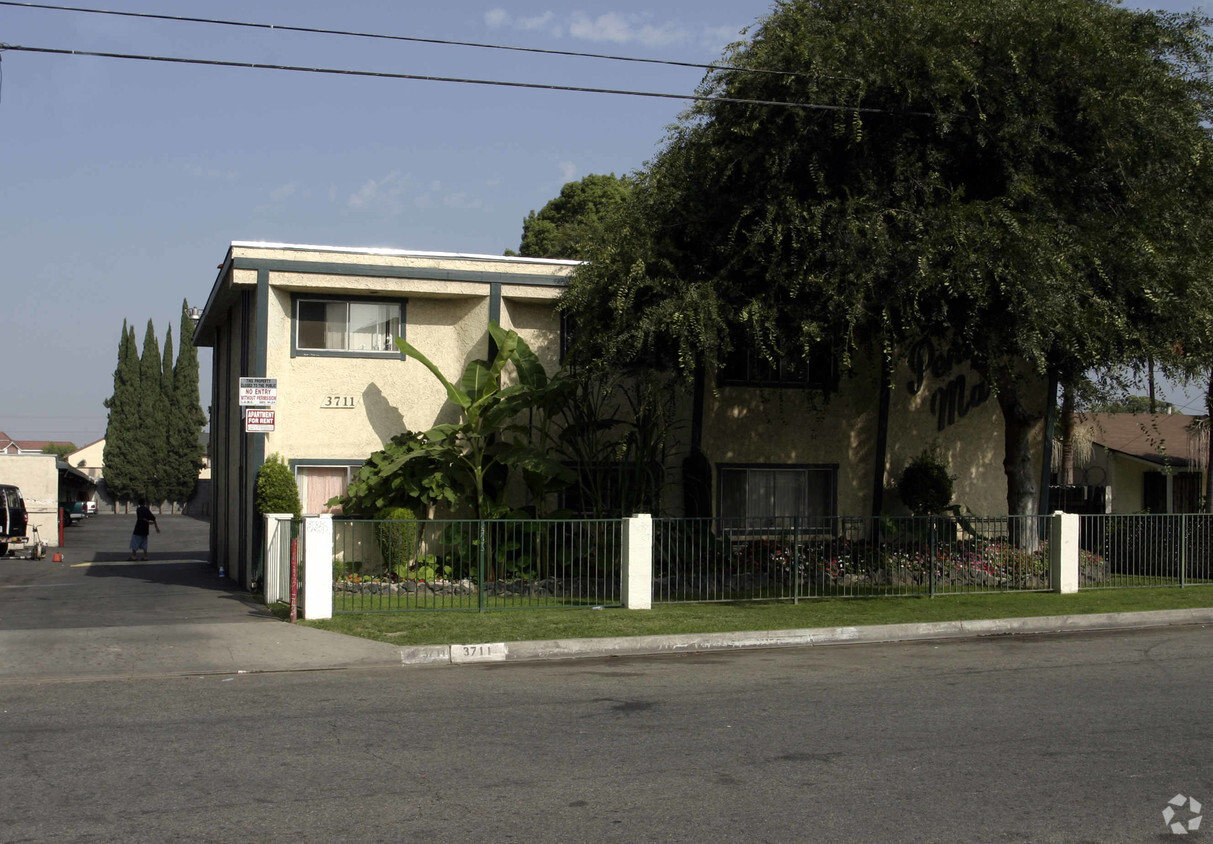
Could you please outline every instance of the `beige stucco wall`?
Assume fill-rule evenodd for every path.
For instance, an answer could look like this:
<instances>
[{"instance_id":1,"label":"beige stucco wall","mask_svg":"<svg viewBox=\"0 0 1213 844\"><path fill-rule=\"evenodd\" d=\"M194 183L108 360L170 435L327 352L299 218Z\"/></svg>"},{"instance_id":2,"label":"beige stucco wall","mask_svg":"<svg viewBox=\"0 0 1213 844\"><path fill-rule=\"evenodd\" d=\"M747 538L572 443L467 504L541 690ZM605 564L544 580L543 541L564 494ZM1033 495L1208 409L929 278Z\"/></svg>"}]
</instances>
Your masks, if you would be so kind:
<instances>
[{"instance_id":1,"label":"beige stucco wall","mask_svg":"<svg viewBox=\"0 0 1213 844\"><path fill-rule=\"evenodd\" d=\"M275 431L264 435L266 454L278 452L288 459L363 459L405 428L422 430L455 418L455 409L448 404L445 389L420 361L389 354L381 358L305 355L291 356L291 290L271 289L265 376L278 379ZM469 359L487 353L484 337L488 319L487 297L433 298L420 297L407 300L405 338L434 362L448 378L457 379Z\"/></svg>"},{"instance_id":2,"label":"beige stucco wall","mask_svg":"<svg viewBox=\"0 0 1213 844\"><path fill-rule=\"evenodd\" d=\"M880 371L872 361L859 360L828 398L817 392L771 388L721 387L706 397L703 439L704 451L714 463L771 464L836 464L838 468L837 506L839 515L870 516L876 473ZM917 378L905 362L893 372L886 453L884 512L905 513L893 487L907 464L931 444L938 445L956 479L953 502L983 516L1007 513L1007 487L1004 469L1004 425L996 399L966 363L952 367L943 377L926 373L917 391L910 389ZM948 385L957 382L951 393L966 396L940 428L940 404L948 400ZM1038 426L1033 446L1037 459L1034 478L1039 485L1039 456L1043 425ZM1043 408L1044 383L1031 400ZM713 507L718 506L717 486L713 483Z\"/></svg>"},{"instance_id":3,"label":"beige stucco wall","mask_svg":"<svg viewBox=\"0 0 1213 844\"><path fill-rule=\"evenodd\" d=\"M20 487L26 505L30 525L38 527L42 541L52 546L58 546L58 500L59 476L54 455L0 455L0 483Z\"/></svg>"}]
</instances>

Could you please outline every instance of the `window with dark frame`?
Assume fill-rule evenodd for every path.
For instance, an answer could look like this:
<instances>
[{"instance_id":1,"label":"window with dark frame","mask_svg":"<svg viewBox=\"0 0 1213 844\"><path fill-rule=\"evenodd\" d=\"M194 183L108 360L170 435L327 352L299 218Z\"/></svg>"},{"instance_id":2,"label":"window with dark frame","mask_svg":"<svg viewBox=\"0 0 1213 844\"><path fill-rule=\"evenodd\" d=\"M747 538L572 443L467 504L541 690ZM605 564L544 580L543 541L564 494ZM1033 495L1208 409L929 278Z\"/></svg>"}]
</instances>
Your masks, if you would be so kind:
<instances>
[{"instance_id":1,"label":"window with dark frame","mask_svg":"<svg viewBox=\"0 0 1213 844\"><path fill-rule=\"evenodd\" d=\"M833 382L835 369L833 352L828 344L823 343L814 348L808 360L798 355L780 355L773 363L747 343L739 342L734 345L733 351L720 365L716 374L720 386L746 386L814 389L828 389Z\"/></svg>"},{"instance_id":2,"label":"window with dark frame","mask_svg":"<svg viewBox=\"0 0 1213 844\"><path fill-rule=\"evenodd\" d=\"M398 301L384 301L341 299L320 299L298 298L296 302L295 348L303 352L345 352L357 354L399 354L394 339L401 335L402 315L402 303Z\"/></svg>"},{"instance_id":3,"label":"window with dark frame","mask_svg":"<svg viewBox=\"0 0 1213 844\"><path fill-rule=\"evenodd\" d=\"M719 515L725 519L744 520L746 527L777 527L797 519L807 520L828 519L835 515L837 466L795 466L781 465L759 466L724 466L719 466Z\"/></svg>"}]
</instances>

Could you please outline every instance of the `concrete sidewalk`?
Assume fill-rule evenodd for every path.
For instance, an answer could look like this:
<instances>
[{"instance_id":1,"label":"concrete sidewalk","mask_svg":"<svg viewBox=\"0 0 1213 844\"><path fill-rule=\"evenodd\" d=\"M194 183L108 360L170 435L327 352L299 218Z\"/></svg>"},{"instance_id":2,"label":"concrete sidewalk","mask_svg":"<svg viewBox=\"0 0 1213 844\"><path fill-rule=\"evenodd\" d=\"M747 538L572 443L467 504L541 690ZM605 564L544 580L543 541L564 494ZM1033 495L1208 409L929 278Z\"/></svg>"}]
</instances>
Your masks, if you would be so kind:
<instances>
[{"instance_id":1,"label":"concrete sidewalk","mask_svg":"<svg viewBox=\"0 0 1213 844\"><path fill-rule=\"evenodd\" d=\"M516 642L417 646L400 648L403 664L449 664L709 652L767 648L902 642L1007 635L1045 634L1155 628L1168 626L1213 624L1213 608L1158 611L884 625L764 631Z\"/></svg>"},{"instance_id":2,"label":"concrete sidewalk","mask_svg":"<svg viewBox=\"0 0 1213 844\"><path fill-rule=\"evenodd\" d=\"M1147 612L793 630L498 643L466 643L405 647L279 622L257 599L219 576L207 560L208 523L181 516L160 517L162 533L151 535L151 560L132 564L126 557L132 517L97 515L68 530L63 562L0 559L0 682L120 679L199 674L225 674L602 657L888 642L1125 629L1213 623L1213 608Z\"/></svg>"}]
</instances>

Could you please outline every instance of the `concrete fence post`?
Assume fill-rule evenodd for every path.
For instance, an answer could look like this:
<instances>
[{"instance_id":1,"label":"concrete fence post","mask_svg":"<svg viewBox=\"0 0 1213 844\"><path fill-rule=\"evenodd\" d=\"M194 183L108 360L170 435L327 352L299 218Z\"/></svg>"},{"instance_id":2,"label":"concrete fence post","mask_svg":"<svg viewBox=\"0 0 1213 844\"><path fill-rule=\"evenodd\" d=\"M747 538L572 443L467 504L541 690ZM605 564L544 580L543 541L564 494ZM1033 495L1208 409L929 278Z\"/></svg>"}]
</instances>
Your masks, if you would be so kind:
<instances>
[{"instance_id":1,"label":"concrete fence post","mask_svg":"<svg viewBox=\"0 0 1213 844\"><path fill-rule=\"evenodd\" d=\"M1069 594L1078 592L1079 584L1079 547L1080 519L1078 514L1065 513L1057 511L1050 518L1050 536L1049 547L1050 579L1052 591L1056 593Z\"/></svg>"},{"instance_id":2,"label":"concrete fence post","mask_svg":"<svg viewBox=\"0 0 1213 844\"><path fill-rule=\"evenodd\" d=\"M289 528L289 523L292 518L292 514L265 514L264 549L265 570L264 579L264 596L267 604L290 600L288 596L282 588L282 533L284 524ZM290 541L288 535L285 541Z\"/></svg>"},{"instance_id":3,"label":"concrete fence post","mask_svg":"<svg viewBox=\"0 0 1213 844\"><path fill-rule=\"evenodd\" d=\"M304 542L301 604L304 618L311 619L331 618L333 614L333 526L331 514L317 515L304 518Z\"/></svg>"},{"instance_id":4,"label":"concrete fence post","mask_svg":"<svg viewBox=\"0 0 1213 844\"><path fill-rule=\"evenodd\" d=\"M623 520L623 564L621 594L623 606L628 609L652 609L652 595L653 525L651 514L638 514Z\"/></svg>"}]
</instances>

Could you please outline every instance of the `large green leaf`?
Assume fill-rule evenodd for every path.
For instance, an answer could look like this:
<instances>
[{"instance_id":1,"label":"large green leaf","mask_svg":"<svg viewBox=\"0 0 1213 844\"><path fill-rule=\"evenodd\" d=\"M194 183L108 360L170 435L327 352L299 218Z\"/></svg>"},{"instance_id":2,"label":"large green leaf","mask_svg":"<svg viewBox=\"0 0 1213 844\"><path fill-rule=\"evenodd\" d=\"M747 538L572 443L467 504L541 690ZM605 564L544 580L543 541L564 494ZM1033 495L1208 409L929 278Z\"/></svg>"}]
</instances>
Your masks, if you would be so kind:
<instances>
[{"instance_id":1,"label":"large green leaf","mask_svg":"<svg viewBox=\"0 0 1213 844\"><path fill-rule=\"evenodd\" d=\"M473 403L480 399L498 383L491 377L489 365L486 361L479 359L474 359L467 364L460 382L461 387Z\"/></svg>"},{"instance_id":2,"label":"large green leaf","mask_svg":"<svg viewBox=\"0 0 1213 844\"><path fill-rule=\"evenodd\" d=\"M550 478L557 478L563 481L570 482L576 478L575 474L566 466L559 461L529 446L517 445L502 450L497 456L497 460L505 465L526 470Z\"/></svg>"},{"instance_id":3,"label":"large green leaf","mask_svg":"<svg viewBox=\"0 0 1213 844\"><path fill-rule=\"evenodd\" d=\"M468 407L471 402L470 398L447 379L432 361L417 349L402 338L398 337L394 341L402 352L408 356L416 359L434 374L443 385L447 392L450 399L462 408Z\"/></svg>"},{"instance_id":4,"label":"large green leaf","mask_svg":"<svg viewBox=\"0 0 1213 844\"><path fill-rule=\"evenodd\" d=\"M544 390L548 385L548 377L545 369L537 356L520 337L514 353L514 364L521 384L532 390Z\"/></svg>"},{"instance_id":5,"label":"large green leaf","mask_svg":"<svg viewBox=\"0 0 1213 844\"><path fill-rule=\"evenodd\" d=\"M497 353L490 366L491 377L496 381L507 364L514 358L520 339L514 330L504 331L495 322L491 322L489 328L490 333L497 346Z\"/></svg>"}]
</instances>

